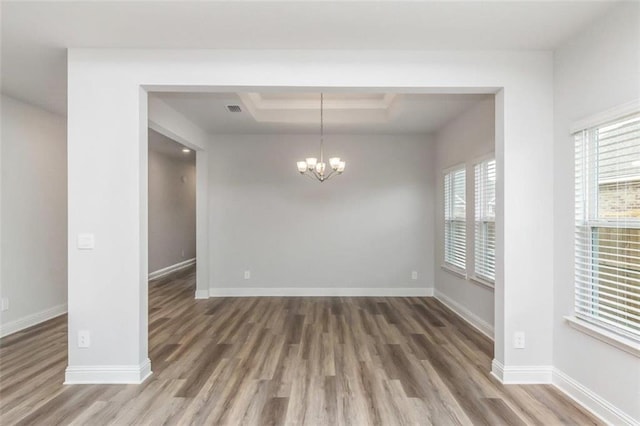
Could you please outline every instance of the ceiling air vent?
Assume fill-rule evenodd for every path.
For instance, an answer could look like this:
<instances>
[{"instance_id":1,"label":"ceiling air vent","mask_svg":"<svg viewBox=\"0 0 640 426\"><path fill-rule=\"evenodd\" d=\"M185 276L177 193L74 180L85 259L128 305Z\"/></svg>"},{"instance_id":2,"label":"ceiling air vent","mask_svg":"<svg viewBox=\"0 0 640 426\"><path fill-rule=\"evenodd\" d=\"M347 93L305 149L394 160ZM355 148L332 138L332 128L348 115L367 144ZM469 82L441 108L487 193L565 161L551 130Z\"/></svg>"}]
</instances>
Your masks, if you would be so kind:
<instances>
[{"instance_id":1,"label":"ceiling air vent","mask_svg":"<svg viewBox=\"0 0 640 426\"><path fill-rule=\"evenodd\" d=\"M226 105L227 110L230 112L235 113L242 112L242 111L239 105Z\"/></svg>"}]
</instances>

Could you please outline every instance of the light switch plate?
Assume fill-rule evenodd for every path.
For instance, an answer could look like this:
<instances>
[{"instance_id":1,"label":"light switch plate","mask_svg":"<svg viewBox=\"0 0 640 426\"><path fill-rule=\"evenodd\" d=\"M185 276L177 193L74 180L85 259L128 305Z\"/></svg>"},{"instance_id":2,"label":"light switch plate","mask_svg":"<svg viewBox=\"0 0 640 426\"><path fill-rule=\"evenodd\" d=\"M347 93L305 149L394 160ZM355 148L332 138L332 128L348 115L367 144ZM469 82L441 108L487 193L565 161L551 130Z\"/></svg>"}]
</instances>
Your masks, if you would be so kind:
<instances>
[{"instance_id":1,"label":"light switch plate","mask_svg":"<svg viewBox=\"0 0 640 426\"><path fill-rule=\"evenodd\" d=\"M418 272L416 271L412 271L411 275L411 279L413 280L417 280L418 278Z\"/></svg>"},{"instance_id":2,"label":"light switch plate","mask_svg":"<svg viewBox=\"0 0 640 426\"><path fill-rule=\"evenodd\" d=\"M244 278L245 280L249 280L251 277L251 271L249 270L245 270L244 273Z\"/></svg>"},{"instance_id":3,"label":"light switch plate","mask_svg":"<svg viewBox=\"0 0 640 426\"><path fill-rule=\"evenodd\" d=\"M82 234L78 234L77 239L77 248L83 250L90 250L95 248L95 239L94 234L84 233Z\"/></svg>"},{"instance_id":4,"label":"light switch plate","mask_svg":"<svg viewBox=\"0 0 640 426\"><path fill-rule=\"evenodd\" d=\"M0 303L0 310L3 311L7 311L9 308L9 299L6 297L2 297Z\"/></svg>"}]
</instances>

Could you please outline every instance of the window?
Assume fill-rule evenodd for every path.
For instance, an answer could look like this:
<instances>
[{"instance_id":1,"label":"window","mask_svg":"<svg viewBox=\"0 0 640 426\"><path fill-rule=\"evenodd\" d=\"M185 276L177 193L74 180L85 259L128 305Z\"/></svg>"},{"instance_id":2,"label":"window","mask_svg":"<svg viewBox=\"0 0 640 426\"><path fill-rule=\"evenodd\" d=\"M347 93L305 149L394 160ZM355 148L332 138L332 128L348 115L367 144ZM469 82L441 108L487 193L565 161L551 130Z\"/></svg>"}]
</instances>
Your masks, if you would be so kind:
<instances>
[{"instance_id":1,"label":"window","mask_svg":"<svg viewBox=\"0 0 640 426\"><path fill-rule=\"evenodd\" d=\"M475 245L474 252L475 256L474 269L474 273L476 277L488 282L493 283L495 279L495 184L496 177L495 168L495 160L491 159L482 162L475 165Z\"/></svg>"},{"instance_id":2,"label":"window","mask_svg":"<svg viewBox=\"0 0 640 426\"><path fill-rule=\"evenodd\" d=\"M634 113L599 126L590 127L575 133L575 281L575 307L576 317L599 325L621 334L640 340L640 113Z\"/></svg>"},{"instance_id":3,"label":"window","mask_svg":"<svg viewBox=\"0 0 640 426\"><path fill-rule=\"evenodd\" d=\"M465 185L465 168L462 166L446 173L444 177L444 189L445 245L444 261L447 266L452 266L460 270L464 271L466 267L466 216Z\"/></svg>"}]
</instances>

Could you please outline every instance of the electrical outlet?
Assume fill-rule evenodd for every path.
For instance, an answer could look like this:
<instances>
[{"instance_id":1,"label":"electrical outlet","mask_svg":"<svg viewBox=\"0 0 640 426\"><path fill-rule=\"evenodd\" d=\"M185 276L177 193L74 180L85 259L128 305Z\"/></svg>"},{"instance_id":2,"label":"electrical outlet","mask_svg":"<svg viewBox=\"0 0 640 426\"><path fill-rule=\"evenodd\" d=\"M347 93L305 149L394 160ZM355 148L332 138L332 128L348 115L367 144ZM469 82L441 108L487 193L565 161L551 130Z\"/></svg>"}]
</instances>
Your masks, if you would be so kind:
<instances>
[{"instance_id":1,"label":"electrical outlet","mask_svg":"<svg viewBox=\"0 0 640 426\"><path fill-rule=\"evenodd\" d=\"M9 308L9 299L5 297L3 297L2 299L1 297L0 310L3 311L7 311Z\"/></svg>"},{"instance_id":2,"label":"electrical outlet","mask_svg":"<svg viewBox=\"0 0 640 426\"><path fill-rule=\"evenodd\" d=\"M245 280L249 280L251 277L251 271L249 270L245 270L244 273L244 278Z\"/></svg>"},{"instance_id":3,"label":"electrical outlet","mask_svg":"<svg viewBox=\"0 0 640 426\"><path fill-rule=\"evenodd\" d=\"M413 280L417 280L418 278L418 272L416 271L412 271L411 275L411 279Z\"/></svg>"},{"instance_id":4,"label":"electrical outlet","mask_svg":"<svg viewBox=\"0 0 640 426\"><path fill-rule=\"evenodd\" d=\"M87 330L81 330L79 331L78 332L78 347L81 348L89 348L91 343L90 342L90 332Z\"/></svg>"},{"instance_id":5,"label":"electrical outlet","mask_svg":"<svg viewBox=\"0 0 640 426\"><path fill-rule=\"evenodd\" d=\"M525 347L525 333L523 332L518 332L514 333L514 348L519 349L524 349Z\"/></svg>"},{"instance_id":6,"label":"electrical outlet","mask_svg":"<svg viewBox=\"0 0 640 426\"><path fill-rule=\"evenodd\" d=\"M184 259L185 255L185 251L186 250L182 249L181 254L181 255Z\"/></svg>"}]
</instances>

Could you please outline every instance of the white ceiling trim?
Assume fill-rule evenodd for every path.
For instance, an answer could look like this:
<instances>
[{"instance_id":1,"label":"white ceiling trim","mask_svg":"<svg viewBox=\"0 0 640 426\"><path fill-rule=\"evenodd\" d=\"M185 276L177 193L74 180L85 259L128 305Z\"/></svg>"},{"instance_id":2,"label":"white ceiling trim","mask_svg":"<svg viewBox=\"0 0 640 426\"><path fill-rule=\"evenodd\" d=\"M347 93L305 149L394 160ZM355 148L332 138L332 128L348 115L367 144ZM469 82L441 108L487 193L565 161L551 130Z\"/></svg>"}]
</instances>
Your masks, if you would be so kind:
<instances>
[{"instance_id":1,"label":"white ceiling trim","mask_svg":"<svg viewBox=\"0 0 640 426\"><path fill-rule=\"evenodd\" d=\"M251 92L249 93L237 93L245 109L257 122L266 123L319 123L320 100L307 97L285 97L277 95ZM325 112L331 111L331 121L341 123L359 122L364 123L387 123L394 117L394 102L396 98L396 93L383 93L381 94L373 94L365 98L344 96L336 97L325 96L324 107Z\"/></svg>"},{"instance_id":2,"label":"white ceiling trim","mask_svg":"<svg viewBox=\"0 0 640 426\"><path fill-rule=\"evenodd\" d=\"M244 103L251 106L257 110L285 110L306 109L319 110L319 94L316 98L294 97L284 97L278 94L274 94L250 92L238 94ZM329 110L334 109L338 110L361 109L381 109L388 110L396 97L396 93L382 93L380 94L369 94L367 98L353 97L341 97L337 98L333 97L329 94L325 95L324 104L324 109Z\"/></svg>"}]
</instances>

